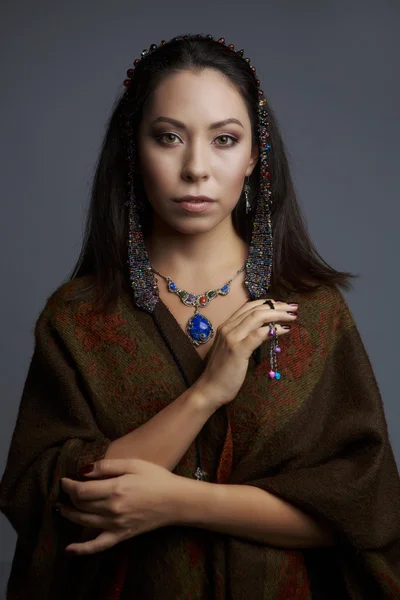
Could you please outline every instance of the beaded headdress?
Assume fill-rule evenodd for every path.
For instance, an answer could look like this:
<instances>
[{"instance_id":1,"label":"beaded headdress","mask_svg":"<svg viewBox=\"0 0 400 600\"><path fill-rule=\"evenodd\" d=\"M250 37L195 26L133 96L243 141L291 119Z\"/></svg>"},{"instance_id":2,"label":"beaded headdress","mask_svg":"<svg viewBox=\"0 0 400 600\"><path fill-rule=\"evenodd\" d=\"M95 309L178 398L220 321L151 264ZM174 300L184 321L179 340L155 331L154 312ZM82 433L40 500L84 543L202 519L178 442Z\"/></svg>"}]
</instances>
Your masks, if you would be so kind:
<instances>
[{"instance_id":1,"label":"beaded headdress","mask_svg":"<svg viewBox=\"0 0 400 600\"><path fill-rule=\"evenodd\" d=\"M252 300L267 296L271 279L273 256L273 245L271 215L272 196L271 187L271 174L268 159L268 153L271 149L268 118L265 106L267 102L260 87L260 80L256 78L256 68L250 64L250 58L244 58L255 78L258 90L258 115L257 138L259 149L259 186L255 202L255 210L249 254L245 264L246 274L244 282ZM144 242L140 213L145 209L135 194L134 168L135 162L135 148L132 129L125 122L125 129L127 136L129 199L126 204L129 208L129 228L128 257L130 278L136 306L152 314L159 299L158 286L151 267ZM125 94L129 95L129 89L134 82L135 68L160 46L169 43L163 40L158 45L152 44L148 50L143 50L140 58L135 59L131 68L127 69L127 77L122 84L127 88ZM214 39L212 35L189 34L173 38L170 42L186 39L204 39L216 41L235 53L234 44L226 45L225 38ZM245 184L246 200L246 213L252 211L254 207L249 205L248 194L249 186ZM271 336L277 338L271 342L271 346L278 346L276 328L271 327ZM274 357L274 369L271 369L270 377L280 378ZM243 59L244 49L235 52Z\"/></svg>"}]
</instances>

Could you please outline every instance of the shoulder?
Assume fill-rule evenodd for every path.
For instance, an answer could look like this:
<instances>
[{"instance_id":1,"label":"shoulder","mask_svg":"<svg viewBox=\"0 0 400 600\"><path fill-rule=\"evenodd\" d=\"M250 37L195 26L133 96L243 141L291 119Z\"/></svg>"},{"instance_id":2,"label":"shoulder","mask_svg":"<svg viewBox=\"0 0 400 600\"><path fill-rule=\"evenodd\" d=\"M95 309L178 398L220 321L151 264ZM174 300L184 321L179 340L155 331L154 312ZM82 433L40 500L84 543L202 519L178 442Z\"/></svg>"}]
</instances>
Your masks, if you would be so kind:
<instances>
[{"instance_id":1,"label":"shoulder","mask_svg":"<svg viewBox=\"0 0 400 600\"><path fill-rule=\"evenodd\" d=\"M39 314L36 325L36 329L46 325L54 327L61 324L66 323L71 316L82 310L89 311L93 309L95 298L95 285L94 278L90 276L82 276L66 282L59 286L48 295Z\"/></svg>"},{"instance_id":2,"label":"shoulder","mask_svg":"<svg viewBox=\"0 0 400 600\"><path fill-rule=\"evenodd\" d=\"M319 307L326 307L327 310L336 310L348 305L342 291L335 285L329 285L323 284L310 291L304 292L298 292L297 296L300 300L302 302L316 308Z\"/></svg>"},{"instance_id":3,"label":"shoulder","mask_svg":"<svg viewBox=\"0 0 400 600\"><path fill-rule=\"evenodd\" d=\"M346 330L355 326L355 322L354 318L343 293L336 285L321 285L317 288L308 292L298 292L296 301L299 303L299 316L303 315L304 320L310 324L316 325L329 328L331 332Z\"/></svg>"}]
</instances>

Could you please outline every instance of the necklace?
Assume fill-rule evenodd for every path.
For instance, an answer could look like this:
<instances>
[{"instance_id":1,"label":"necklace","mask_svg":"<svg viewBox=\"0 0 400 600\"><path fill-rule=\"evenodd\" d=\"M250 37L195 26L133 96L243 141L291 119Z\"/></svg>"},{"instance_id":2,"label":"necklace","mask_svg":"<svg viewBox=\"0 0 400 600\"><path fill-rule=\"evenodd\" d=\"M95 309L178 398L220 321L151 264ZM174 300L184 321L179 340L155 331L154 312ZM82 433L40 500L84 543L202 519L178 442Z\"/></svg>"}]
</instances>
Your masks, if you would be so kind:
<instances>
[{"instance_id":1,"label":"necklace","mask_svg":"<svg viewBox=\"0 0 400 600\"><path fill-rule=\"evenodd\" d=\"M163 275L155 269L151 267L152 271L167 281L169 291L176 294L186 306L195 306L195 313L188 319L186 326L186 331L189 338L195 346L206 343L214 336L214 329L209 319L199 312L199 308L205 308L216 296L221 295L226 296L230 291L230 283L245 269L247 261L242 268L237 271L236 274L221 287L217 289L207 291L203 294L197 294L190 293L185 290L181 289L173 282L171 278Z\"/></svg>"}]
</instances>

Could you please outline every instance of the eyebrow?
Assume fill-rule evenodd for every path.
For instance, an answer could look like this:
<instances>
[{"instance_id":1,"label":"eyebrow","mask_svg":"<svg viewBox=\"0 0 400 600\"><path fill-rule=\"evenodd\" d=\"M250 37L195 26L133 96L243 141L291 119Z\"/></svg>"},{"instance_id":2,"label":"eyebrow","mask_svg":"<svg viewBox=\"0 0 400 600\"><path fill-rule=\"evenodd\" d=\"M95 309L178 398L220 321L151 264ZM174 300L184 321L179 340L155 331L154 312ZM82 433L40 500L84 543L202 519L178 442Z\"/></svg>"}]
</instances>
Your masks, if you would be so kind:
<instances>
[{"instance_id":1,"label":"eyebrow","mask_svg":"<svg viewBox=\"0 0 400 600\"><path fill-rule=\"evenodd\" d=\"M161 116L152 122L152 126L153 125L159 122L167 122L171 124L184 130L188 129L187 128L184 123L172 118ZM233 118L229 118L216 122L212 123L209 127L210 130L219 128L228 124L233 123L237 124L244 129L243 124L237 119Z\"/></svg>"}]
</instances>

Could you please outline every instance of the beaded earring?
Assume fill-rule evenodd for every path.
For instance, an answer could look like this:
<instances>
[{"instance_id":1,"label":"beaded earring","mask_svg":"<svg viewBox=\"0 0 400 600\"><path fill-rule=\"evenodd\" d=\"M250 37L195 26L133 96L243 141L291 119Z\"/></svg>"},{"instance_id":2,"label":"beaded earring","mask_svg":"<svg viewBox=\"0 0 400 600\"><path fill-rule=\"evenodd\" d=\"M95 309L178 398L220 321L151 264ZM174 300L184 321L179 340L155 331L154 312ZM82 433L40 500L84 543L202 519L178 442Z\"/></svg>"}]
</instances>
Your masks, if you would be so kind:
<instances>
[{"instance_id":1,"label":"beaded earring","mask_svg":"<svg viewBox=\"0 0 400 600\"><path fill-rule=\"evenodd\" d=\"M247 181L244 187L245 199L245 206L246 214L248 214L251 210L251 205L249 199L249 194L251 187Z\"/></svg>"},{"instance_id":2,"label":"beaded earring","mask_svg":"<svg viewBox=\"0 0 400 600\"><path fill-rule=\"evenodd\" d=\"M259 147L260 175L257 196L254 202L255 212L249 254L245 264L246 273L245 284L252 300L267 297L271 279L273 259L273 243L271 213L272 198L270 173L267 153L271 150L268 118L268 114L265 108L266 100L260 86L260 80L256 78L258 90L258 114L257 135ZM142 227L139 216L143 209L134 193L134 170L135 150L132 132L128 123L126 132L128 137L127 147L129 171L128 177L129 199L126 204L129 208L129 223L128 260L131 285L136 305L147 312L152 313L159 299L158 287L150 265L143 238ZM140 58L134 60L132 68L128 69L123 85L127 88L125 94L129 94L129 87L133 84L135 68L152 52L168 42L162 40L159 45L152 44L148 50L143 50ZM277 344L277 336L276 327L271 327L270 332L270 351L271 369L269 376L278 380L276 354L281 351ZM182 39L205 39L217 41L235 52L233 44L226 45L224 37L217 40L212 36L196 34L175 37L170 42ZM249 199L250 185L245 184L246 215L252 210ZM250 63L250 58L244 58L255 77L256 69ZM242 58L245 50L239 50L235 53Z\"/></svg>"}]
</instances>

